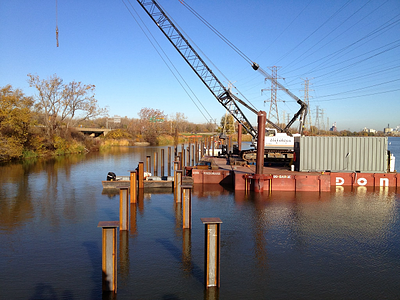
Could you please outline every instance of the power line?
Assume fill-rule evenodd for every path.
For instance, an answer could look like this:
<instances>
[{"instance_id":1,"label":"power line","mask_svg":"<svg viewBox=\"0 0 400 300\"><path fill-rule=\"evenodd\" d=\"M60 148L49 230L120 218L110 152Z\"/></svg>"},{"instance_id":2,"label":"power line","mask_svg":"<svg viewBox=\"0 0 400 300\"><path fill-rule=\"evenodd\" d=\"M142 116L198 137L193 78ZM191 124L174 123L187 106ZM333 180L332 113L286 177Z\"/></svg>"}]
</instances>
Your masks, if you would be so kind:
<instances>
[{"instance_id":1,"label":"power line","mask_svg":"<svg viewBox=\"0 0 400 300\"><path fill-rule=\"evenodd\" d=\"M318 76L318 78L325 77L323 76L331 75L338 72L352 67L356 65L371 59L377 56L400 47L400 43L396 45L372 55L354 62L355 63L353 63L329 72ZM381 48L385 46L383 46L379 48L378 48L357 56L358 57L362 56L375 51ZM350 61L356 58L355 56L354 58L348 59L340 63L334 64L337 65L338 65L348 61ZM395 42L390 43L391 44Z\"/></svg>"},{"instance_id":2,"label":"power line","mask_svg":"<svg viewBox=\"0 0 400 300\"><path fill-rule=\"evenodd\" d=\"M336 94L328 95L327 95L316 97L316 100L320 102L334 101L343 100L354 98L357 98L370 96L383 94L400 91L400 89L392 89L394 90L390 90L373 93L360 95L354 96L343 97L334 99L320 100L318 99L320 98L337 95L339 94L343 94L346 92Z\"/></svg>"},{"instance_id":3,"label":"power line","mask_svg":"<svg viewBox=\"0 0 400 300\"><path fill-rule=\"evenodd\" d=\"M301 62L300 58L303 56L317 45L320 43L329 36L346 22L349 20L356 14L364 8L367 4L371 2L371 0L370 0L367 2L359 8L359 9L349 16L342 22L337 26L333 29L321 39L307 50L307 51L304 52L299 56L291 62L286 65L285 68L286 68L295 62L297 63ZM303 59L303 60L311 55L317 51L314 51L314 52L304 58ZM332 40L330 40L328 44L332 42Z\"/></svg>"},{"instance_id":4,"label":"power line","mask_svg":"<svg viewBox=\"0 0 400 300\"><path fill-rule=\"evenodd\" d=\"M284 30L270 43L268 47L261 52L257 57L258 58L270 48L272 44L274 44L283 34L300 16L309 6L313 0L310 0L308 3L300 12L289 24L290 25L286 26Z\"/></svg>"},{"instance_id":5,"label":"power line","mask_svg":"<svg viewBox=\"0 0 400 300\"><path fill-rule=\"evenodd\" d=\"M381 75L392 70L399 69L400 67L400 65L398 65L393 67L384 69L384 71L381 71L381 70L369 73L366 74L353 77L349 77L345 79L340 80L323 84L313 85L316 87L322 87L340 84L346 82L344 83L348 83L351 81L355 81L355 80L363 78L368 77L375 75Z\"/></svg>"},{"instance_id":6,"label":"power line","mask_svg":"<svg viewBox=\"0 0 400 300\"><path fill-rule=\"evenodd\" d=\"M213 119L207 110L200 101L180 73L176 68L172 62L168 57L162 48L141 19L134 8L129 0L128 1L132 9L136 14L141 21L143 25L158 46L161 51L172 66L177 74L180 76L180 80L176 75L155 45L145 31L131 11L127 5L126 6L125 0L121 0L137 24L158 54L172 74L184 90L189 97L193 103L203 116L207 122ZM198 101L210 118L209 119L205 116L203 112L195 102L182 83L181 80L184 82L187 87Z\"/></svg>"},{"instance_id":7,"label":"power line","mask_svg":"<svg viewBox=\"0 0 400 300\"><path fill-rule=\"evenodd\" d=\"M316 29L299 43L293 48L278 60L278 62L286 57L302 44L318 31L320 29L338 14L352 1L350 0L349 0L340 8L323 23Z\"/></svg>"},{"instance_id":8,"label":"power line","mask_svg":"<svg viewBox=\"0 0 400 300\"><path fill-rule=\"evenodd\" d=\"M400 21L400 19L391 22L394 18L400 15L400 13L383 24L378 28L367 34L361 38L354 42L336 51L314 61L306 65L309 66L318 62L322 61L320 64L310 69L307 73L313 72L318 69L319 71L323 69L330 68L335 65L345 62L352 59L345 60L339 63L329 65L322 68L322 66L327 64L329 60L331 60L336 56L342 53L343 54L335 59L337 59L350 52L344 53L344 51L351 48L366 39L374 37L375 38L397 25ZM372 39L368 41L364 42L364 44L361 44L351 50L352 51L362 46L366 43L371 41ZM304 68L304 66L291 71L292 72ZM396 41L386 44L386 46L393 43L398 41L397 39ZM384 47L383 46L376 48L378 49ZM293 77L298 77L297 75ZM299 76L303 76L303 74Z\"/></svg>"}]
</instances>

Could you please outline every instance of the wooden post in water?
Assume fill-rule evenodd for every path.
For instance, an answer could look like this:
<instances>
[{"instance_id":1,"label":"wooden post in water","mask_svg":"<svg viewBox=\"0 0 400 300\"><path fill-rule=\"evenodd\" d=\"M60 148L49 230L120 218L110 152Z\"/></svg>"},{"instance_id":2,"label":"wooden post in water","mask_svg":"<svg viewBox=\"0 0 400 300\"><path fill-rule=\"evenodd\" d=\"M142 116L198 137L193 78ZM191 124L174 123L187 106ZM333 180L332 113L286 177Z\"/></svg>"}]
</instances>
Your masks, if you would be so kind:
<instances>
[{"instance_id":1,"label":"wooden post in water","mask_svg":"<svg viewBox=\"0 0 400 300\"><path fill-rule=\"evenodd\" d=\"M143 189L144 187L144 162L139 162L138 167L138 187L139 189Z\"/></svg>"},{"instance_id":2,"label":"wooden post in water","mask_svg":"<svg viewBox=\"0 0 400 300\"><path fill-rule=\"evenodd\" d=\"M168 157L167 161L168 167L167 165L168 171L167 176L171 176L171 147L168 147Z\"/></svg>"},{"instance_id":3,"label":"wooden post in water","mask_svg":"<svg viewBox=\"0 0 400 300\"><path fill-rule=\"evenodd\" d=\"M182 200L182 192L181 188L182 182L182 175L183 171L181 170L177 170L176 173L176 184L174 192L175 200L177 202L181 202Z\"/></svg>"},{"instance_id":4,"label":"wooden post in water","mask_svg":"<svg viewBox=\"0 0 400 300\"><path fill-rule=\"evenodd\" d=\"M120 231L125 230L129 230L129 210L128 191L128 187L120 187L120 207L119 211L120 219Z\"/></svg>"},{"instance_id":5,"label":"wooden post in water","mask_svg":"<svg viewBox=\"0 0 400 300\"><path fill-rule=\"evenodd\" d=\"M102 290L107 292L111 291L115 293L117 292L117 230L116 230L119 225L119 221L103 221L98 223L98 227L102 227Z\"/></svg>"},{"instance_id":6,"label":"wooden post in water","mask_svg":"<svg viewBox=\"0 0 400 300\"><path fill-rule=\"evenodd\" d=\"M191 165L194 166L195 166L195 154L196 156L195 152L196 154L195 150L195 146L193 143L192 148L192 161Z\"/></svg>"},{"instance_id":7,"label":"wooden post in water","mask_svg":"<svg viewBox=\"0 0 400 300\"><path fill-rule=\"evenodd\" d=\"M151 156L146 156L146 172L152 173L151 172Z\"/></svg>"},{"instance_id":8,"label":"wooden post in water","mask_svg":"<svg viewBox=\"0 0 400 300\"><path fill-rule=\"evenodd\" d=\"M179 170L184 170L184 169L186 165L186 151L183 143L182 145L182 150L181 154L182 152L181 169Z\"/></svg>"},{"instance_id":9,"label":"wooden post in water","mask_svg":"<svg viewBox=\"0 0 400 300\"><path fill-rule=\"evenodd\" d=\"M187 150L188 155L186 156L188 157L187 161L187 165L190 166L191 164L191 143L189 138L189 142Z\"/></svg>"},{"instance_id":10,"label":"wooden post in water","mask_svg":"<svg viewBox=\"0 0 400 300\"><path fill-rule=\"evenodd\" d=\"M201 218L201 220L205 226L205 280L206 288L213 287L220 287L220 228L222 221L218 218Z\"/></svg>"},{"instance_id":11,"label":"wooden post in water","mask_svg":"<svg viewBox=\"0 0 400 300\"><path fill-rule=\"evenodd\" d=\"M163 177L165 173L164 174L165 170L165 156L164 149L161 149L161 176Z\"/></svg>"},{"instance_id":12,"label":"wooden post in water","mask_svg":"<svg viewBox=\"0 0 400 300\"><path fill-rule=\"evenodd\" d=\"M183 216L183 220L182 225L183 229L189 229L191 228L192 218L191 220L192 214L192 209L191 211L192 206L191 201L192 185L183 185L181 186L182 190L182 200Z\"/></svg>"},{"instance_id":13,"label":"wooden post in water","mask_svg":"<svg viewBox=\"0 0 400 300\"><path fill-rule=\"evenodd\" d=\"M215 150L215 141L213 136L211 139L211 147L212 151L211 149L211 155L214 156Z\"/></svg>"},{"instance_id":14,"label":"wooden post in water","mask_svg":"<svg viewBox=\"0 0 400 300\"><path fill-rule=\"evenodd\" d=\"M136 171L130 171L130 203L132 204L136 204L137 202L137 175Z\"/></svg>"},{"instance_id":15,"label":"wooden post in water","mask_svg":"<svg viewBox=\"0 0 400 300\"><path fill-rule=\"evenodd\" d=\"M158 176L158 152L156 152L158 151L154 152L154 176Z\"/></svg>"},{"instance_id":16,"label":"wooden post in water","mask_svg":"<svg viewBox=\"0 0 400 300\"><path fill-rule=\"evenodd\" d=\"M179 151L177 159L175 160L179 162L179 168L177 169L181 170L182 168L182 153L180 152Z\"/></svg>"},{"instance_id":17,"label":"wooden post in water","mask_svg":"<svg viewBox=\"0 0 400 300\"><path fill-rule=\"evenodd\" d=\"M175 191L177 180L177 170L179 170L179 161L174 161L174 189Z\"/></svg>"},{"instance_id":18,"label":"wooden post in water","mask_svg":"<svg viewBox=\"0 0 400 300\"><path fill-rule=\"evenodd\" d=\"M186 156L187 158L185 167L186 166L190 166L190 148L187 148L186 150L187 154ZM185 168L184 169L185 171Z\"/></svg>"},{"instance_id":19,"label":"wooden post in water","mask_svg":"<svg viewBox=\"0 0 400 300\"><path fill-rule=\"evenodd\" d=\"M196 137L195 144L194 149L195 147L194 154L194 164L197 164L198 162L199 153L198 148L198 140Z\"/></svg>"}]
</instances>

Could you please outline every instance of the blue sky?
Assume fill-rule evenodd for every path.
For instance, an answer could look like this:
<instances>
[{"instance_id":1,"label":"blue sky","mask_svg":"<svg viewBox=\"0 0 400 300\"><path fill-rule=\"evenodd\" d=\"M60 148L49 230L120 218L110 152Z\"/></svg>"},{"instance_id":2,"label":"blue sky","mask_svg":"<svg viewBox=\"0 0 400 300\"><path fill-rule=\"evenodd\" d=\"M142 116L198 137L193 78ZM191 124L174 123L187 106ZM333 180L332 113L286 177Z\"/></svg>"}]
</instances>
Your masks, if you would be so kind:
<instances>
[{"instance_id":1,"label":"blue sky","mask_svg":"<svg viewBox=\"0 0 400 300\"><path fill-rule=\"evenodd\" d=\"M320 125L336 122L339 130L348 129L358 131L365 127L381 130L389 124L391 128L400 125L400 1L396 0L340 0L336 1L308 0L235 0L186 0L188 4L246 55L271 74L270 67L277 65L279 81L299 98L304 99L304 80L308 78L311 121L315 125L318 110ZM117 115L137 118L141 107L157 108L172 117L177 112L184 113L189 121L202 124L212 117L218 121L226 112L164 37L136 1L104 0L58 0L59 48L56 47L56 1L0 0L0 87L9 84L24 91L26 95L34 95L35 91L27 84L27 73L37 74L44 80L55 73L67 83L73 80L96 85L96 98L101 107L108 107L110 116ZM207 62L223 84L233 83L240 98L244 97L259 110L269 111L270 82L264 82L264 77L192 15L179 0L158 0L166 11L213 63ZM278 113L281 121L283 113L293 115L299 106L282 91L278 91ZM132 13L138 21L142 20L173 65L166 65L135 20ZM183 89L169 68L176 68L190 88ZM245 113L255 125L256 117L244 108Z\"/></svg>"}]
</instances>

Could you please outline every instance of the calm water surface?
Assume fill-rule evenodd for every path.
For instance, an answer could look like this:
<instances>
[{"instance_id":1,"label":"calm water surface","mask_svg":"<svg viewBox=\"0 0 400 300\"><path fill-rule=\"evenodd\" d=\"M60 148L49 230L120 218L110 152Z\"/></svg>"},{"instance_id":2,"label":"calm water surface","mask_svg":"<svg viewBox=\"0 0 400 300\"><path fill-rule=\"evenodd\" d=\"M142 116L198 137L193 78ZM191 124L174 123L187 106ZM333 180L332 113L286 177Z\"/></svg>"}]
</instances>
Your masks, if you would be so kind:
<instances>
[{"instance_id":1,"label":"calm water surface","mask_svg":"<svg viewBox=\"0 0 400 300\"><path fill-rule=\"evenodd\" d=\"M193 193L193 227L189 235L181 229L181 210L174 204L173 193L146 194L131 214L129 233L118 235L118 291L115 299L400 299L400 191L393 189L332 189L330 193L280 193L249 195L224 189L218 185L195 186ZM125 176L157 148L116 148L112 153L100 153L19 164L8 164L0 167L0 299L101 299L101 229L97 227L98 221L119 220L119 196L103 193L101 183L109 170ZM204 225L200 222L200 217L219 217L223 221L221 236L221 287L216 295L204 290ZM391 138L389 147L397 157L397 167L400 161L400 138Z\"/></svg>"}]
</instances>

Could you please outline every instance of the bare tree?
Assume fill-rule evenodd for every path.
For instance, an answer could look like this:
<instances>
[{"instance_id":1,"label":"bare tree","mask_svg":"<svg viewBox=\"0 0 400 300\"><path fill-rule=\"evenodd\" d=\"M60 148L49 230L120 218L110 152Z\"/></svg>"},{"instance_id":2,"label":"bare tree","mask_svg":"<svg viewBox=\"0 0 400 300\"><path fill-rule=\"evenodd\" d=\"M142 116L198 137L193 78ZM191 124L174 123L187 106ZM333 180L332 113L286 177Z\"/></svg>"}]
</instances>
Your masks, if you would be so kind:
<instances>
[{"instance_id":1,"label":"bare tree","mask_svg":"<svg viewBox=\"0 0 400 300\"><path fill-rule=\"evenodd\" d=\"M166 117L163 111L158 109L146 108L142 108L138 114L140 119L139 120L140 131L141 135L144 140L149 142L154 145L157 144L157 138L163 129L163 124Z\"/></svg>"},{"instance_id":2,"label":"bare tree","mask_svg":"<svg viewBox=\"0 0 400 300\"><path fill-rule=\"evenodd\" d=\"M62 79L55 75L51 76L48 80L44 80L40 81L39 77L34 75L28 74L29 79L28 82L31 87L35 87L38 91L38 96L37 94L35 98L36 102L36 107L40 112L44 114L44 121L47 135L51 137L57 125L57 117L60 112L63 83Z\"/></svg>"},{"instance_id":3,"label":"bare tree","mask_svg":"<svg viewBox=\"0 0 400 300\"><path fill-rule=\"evenodd\" d=\"M63 96L63 109L61 117L61 121L66 121L67 128L71 123L76 116L77 118L76 122L84 121L89 119L98 117L99 116L103 116L107 114L107 109L98 107L97 102L94 96L95 85L85 85L80 82L73 81L68 84L64 85ZM80 112L80 115L75 115Z\"/></svg>"},{"instance_id":4,"label":"bare tree","mask_svg":"<svg viewBox=\"0 0 400 300\"><path fill-rule=\"evenodd\" d=\"M95 86L82 84L83 83L73 81L67 84L63 84L63 80L55 74L46 80L40 80L38 75L28 74L28 82L31 87L35 87L39 93L35 96L36 106L39 111L44 114L44 123L48 137L52 136L55 130L59 129L61 124L68 128L72 123L90 119L91 118L102 116L107 114L107 109L101 108L97 105L97 101L94 96Z\"/></svg>"},{"instance_id":5,"label":"bare tree","mask_svg":"<svg viewBox=\"0 0 400 300\"><path fill-rule=\"evenodd\" d=\"M174 114L176 115L171 117L172 123L173 121L174 127L179 131L177 132L182 132L186 131L186 128L188 124L187 117L183 114L185 113L177 112Z\"/></svg>"}]
</instances>

